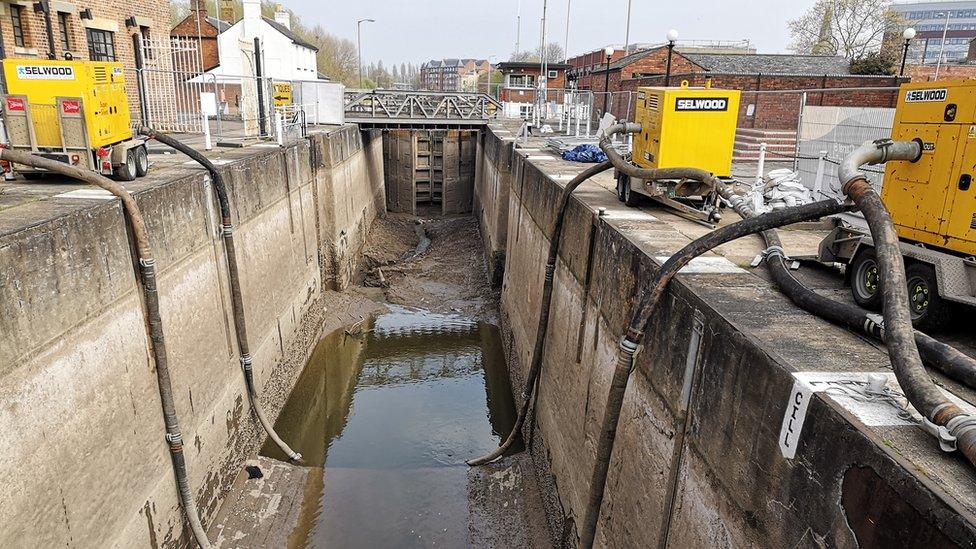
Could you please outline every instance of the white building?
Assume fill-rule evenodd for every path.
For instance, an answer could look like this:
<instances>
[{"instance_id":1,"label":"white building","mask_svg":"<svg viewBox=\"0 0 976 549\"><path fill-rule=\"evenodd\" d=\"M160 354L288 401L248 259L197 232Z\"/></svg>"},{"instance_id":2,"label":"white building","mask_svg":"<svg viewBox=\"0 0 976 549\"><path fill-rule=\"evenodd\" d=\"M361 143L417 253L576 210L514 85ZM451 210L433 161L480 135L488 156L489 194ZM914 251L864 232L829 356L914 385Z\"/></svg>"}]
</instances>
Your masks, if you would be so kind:
<instances>
[{"instance_id":1,"label":"white building","mask_svg":"<svg viewBox=\"0 0 976 549\"><path fill-rule=\"evenodd\" d=\"M278 11L274 19L262 17L260 0L243 0L243 18L219 34L218 39L219 65L207 72L219 78L230 76L248 76L254 74L253 59L254 39L258 37L262 50L263 72L266 77L283 80L319 80L316 64L317 48L302 39L291 31L290 14L286 11Z\"/></svg>"}]
</instances>

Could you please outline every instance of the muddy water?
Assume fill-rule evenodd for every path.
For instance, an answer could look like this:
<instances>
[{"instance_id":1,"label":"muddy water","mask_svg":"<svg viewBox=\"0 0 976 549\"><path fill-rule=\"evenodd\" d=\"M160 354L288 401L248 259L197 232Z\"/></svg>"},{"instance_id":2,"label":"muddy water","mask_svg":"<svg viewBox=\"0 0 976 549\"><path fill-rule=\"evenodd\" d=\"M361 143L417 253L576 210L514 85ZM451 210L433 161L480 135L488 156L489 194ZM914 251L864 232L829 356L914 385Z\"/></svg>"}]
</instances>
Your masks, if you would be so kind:
<instances>
[{"instance_id":1,"label":"muddy water","mask_svg":"<svg viewBox=\"0 0 976 549\"><path fill-rule=\"evenodd\" d=\"M469 471L463 460L493 450L513 426L515 411L497 328L487 324L405 308L396 308L358 327L359 336L340 331L321 340L276 423L277 432L304 456L305 465L321 469L320 483L307 498L301 529L294 538L301 547L467 547L471 512L469 501ZM261 454L280 459L285 458L275 446L266 443Z\"/></svg>"}]
</instances>

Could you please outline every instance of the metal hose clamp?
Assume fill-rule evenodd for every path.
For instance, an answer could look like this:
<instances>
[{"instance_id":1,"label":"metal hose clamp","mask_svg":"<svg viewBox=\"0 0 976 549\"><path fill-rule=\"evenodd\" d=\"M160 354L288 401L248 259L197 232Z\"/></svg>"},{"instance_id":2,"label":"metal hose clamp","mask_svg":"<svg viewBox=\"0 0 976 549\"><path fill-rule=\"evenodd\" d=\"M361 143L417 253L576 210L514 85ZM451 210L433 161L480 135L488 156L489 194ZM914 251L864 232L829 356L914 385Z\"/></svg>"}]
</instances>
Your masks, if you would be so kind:
<instances>
[{"instance_id":1,"label":"metal hose clamp","mask_svg":"<svg viewBox=\"0 0 976 549\"><path fill-rule=\"evenodd\" d=\"M183 445L183 441L180 431L175 433L166 433L165 438L167 442L170 446L171 450L176 451L180 450Z\"/></svg>"},{"instance_id":2,"label":"metal hose clamp","mask_svg":"<svg viewBox=\"0 0 976 549\"><path fill-rule=\"evenodd\" d=\"M252 371L252 357L246 353L241 356L240 361L242 365L243 370L248 371Z\"/></svg>"},{"instance_id":3,"label":"metal hose clamp","mask_svg":"<svg viewBox=\"0 0 976 549\"><path fill-rule=\"evenodd\" d=\"M144 268L149 269L154 267L155 263L155 258L139 258L139 264Z\"/></svg>"},{"instance_id":4,"label":"metal hose clamp","mask_svg":"<svg viewBox=\"0 0 976 549\"><path fill-rule=\"evenodd\" d=\"M554 278L555 262L547 264L545 274L545 281L552 282Z\"/></svg>"},{"instance_id":5,"label":"metal hose clamp","mask_svg":"<svg viewBox=\"0 0 976 549\"><path fill-rule=\"evenodd\" d=\"M233 227L234 226L229 224L227 225L222 225L221 228L222 232L222 236L225 238L232 236L234 231Z\"/></svg>"}]
</instances>

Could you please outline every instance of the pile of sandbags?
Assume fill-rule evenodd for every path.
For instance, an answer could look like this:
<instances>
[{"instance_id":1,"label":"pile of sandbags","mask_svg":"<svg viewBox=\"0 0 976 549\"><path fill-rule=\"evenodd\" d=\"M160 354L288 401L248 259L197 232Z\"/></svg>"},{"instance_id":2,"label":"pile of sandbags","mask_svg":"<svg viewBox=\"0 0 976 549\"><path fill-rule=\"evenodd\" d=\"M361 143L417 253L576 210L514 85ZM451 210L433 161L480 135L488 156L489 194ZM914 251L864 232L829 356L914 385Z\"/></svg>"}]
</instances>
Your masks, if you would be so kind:
<instances>
[{"instance_id":1,"label":"pile of sandbags","mask_svg":"<svg viewBox=\"0 0 976 549\"><path fill-rule=\"evenodd\" d=\"M763 184L754 186L752 190L747 193L751 199L753 209L760 213L765 213L770 211L788 208L813 202L814 198L812 192L802 184L799 174L791 169L777 169L769 172L766 176Z\"/></svg>"}]
</instances>

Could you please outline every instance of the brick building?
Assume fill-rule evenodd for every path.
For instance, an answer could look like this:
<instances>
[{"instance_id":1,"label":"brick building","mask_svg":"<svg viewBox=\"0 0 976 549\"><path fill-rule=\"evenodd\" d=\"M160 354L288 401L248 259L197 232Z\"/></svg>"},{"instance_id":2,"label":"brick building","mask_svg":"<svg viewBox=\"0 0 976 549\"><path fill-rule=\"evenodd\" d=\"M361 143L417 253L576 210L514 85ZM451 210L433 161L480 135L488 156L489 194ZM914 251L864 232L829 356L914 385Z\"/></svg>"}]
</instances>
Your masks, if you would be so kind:
<instances>
[{"instance_id":1,"label":"brick building","mask_svg":"<svg viewBox=\"0 0 976 549\"><path fill-rule=\"evenodd\" d=\"M591 85L590 81L592 72L601 68L605 68L607 61L607 57L605 51L605 47L582 54L578 55L567 60L570 67L567 71L567 81L570 87L582 89L590 89ZM619 60L625 56L625 51L623 47L609 46L613 47L613 51L610 62L612 63Z\"/></svg>"},{"instance_id":2,"label":"brick building","mask_svg":"<svg viewBox=\"0 0 976 549\"><path fill-rule=\"evenodd\" d=\"M203 70L209 70L219 65L220 61L218 42L218 36L230 28L234 21L224 21L209 15L206 6L205 0L192 0L191 11L189 15L171 29L169 36L199 40L200 57Z\"/></svg>"},{"instance_id":3,"label":"brick building","mask_svg":"<svg viewBox=\"0 0 976 549\"><path fill-rule=\"evenodd\" d=\"M529 103L533 102L541 73L541 67L539 62L503 62L497 64L495 68L502 73L503 78L499 92L499 99L506 102ZM566 88L566 71L572 66L566 63L549 63L547 67L546 87L550 90L560 90Z\"/></svg>"},{"instance_id":4,"label":"brick building","mask_svg":"<svg viewBox=\"0 0 976 549\"><path fill-rule=\"evenodd\" d=\"M105 0L98 2L80 2L73 0L51 0L48 15L35 9L42 4L28 1L0 2L0 58L9 59L71 59L117 61L123 64L127 81L127 91L131 111L139 112L139 99L136 84L134 38L137 34L147 37L168 35L171 3L167 0L140 0L136 2L121 0ZM49 37L46 30L46 16L50 17L53 36Z\"/></svg>"},{"instance_id":5,"label":"brick building","mask_svg":"<svg viewBox=\"0 0 976 549\"><path fill-rule=\"evenodd\" d=\"M469 58L449 58L438 60L432 60L422 64L420 70L421 85L423 89L431 91L455 92L464 91L476 91L478 82L481 77L487 75L491 66L489 61Z\"/></svg>"}]
</instances>

